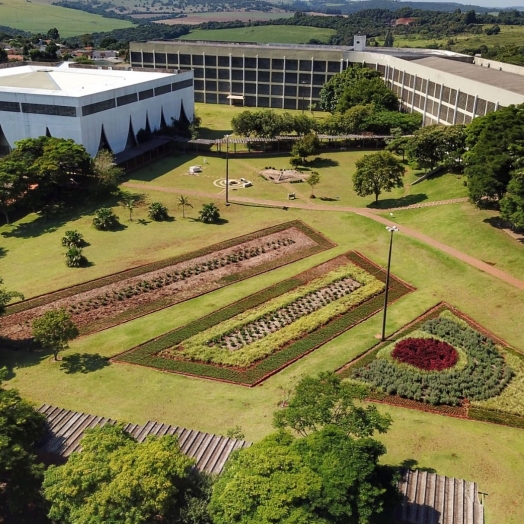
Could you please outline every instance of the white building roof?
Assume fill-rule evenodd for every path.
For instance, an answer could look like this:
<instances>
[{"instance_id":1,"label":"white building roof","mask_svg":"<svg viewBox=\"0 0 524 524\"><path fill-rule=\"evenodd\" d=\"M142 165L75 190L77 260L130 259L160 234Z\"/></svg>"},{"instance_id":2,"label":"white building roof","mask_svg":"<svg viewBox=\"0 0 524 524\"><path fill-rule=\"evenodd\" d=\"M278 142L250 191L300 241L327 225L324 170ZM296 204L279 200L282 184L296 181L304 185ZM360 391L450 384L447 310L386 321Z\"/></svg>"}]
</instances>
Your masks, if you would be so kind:
<instances>
[{"instance_id":1,"label":"white building roof","mask_svg":"<svg viewBox=\"0 0 524 524\"><path fill-rule=\"evenodd\" d=\"M0 92L13 92L31 94L59 95L70 97L81 97L114 89L139 84L153 80L163 79L169 76L176 76L163 73L158 73L138 71L96 69L70 68L68 62L55 67L28 65L10 68L0 69Z\"/></svg>"}]
</instances>

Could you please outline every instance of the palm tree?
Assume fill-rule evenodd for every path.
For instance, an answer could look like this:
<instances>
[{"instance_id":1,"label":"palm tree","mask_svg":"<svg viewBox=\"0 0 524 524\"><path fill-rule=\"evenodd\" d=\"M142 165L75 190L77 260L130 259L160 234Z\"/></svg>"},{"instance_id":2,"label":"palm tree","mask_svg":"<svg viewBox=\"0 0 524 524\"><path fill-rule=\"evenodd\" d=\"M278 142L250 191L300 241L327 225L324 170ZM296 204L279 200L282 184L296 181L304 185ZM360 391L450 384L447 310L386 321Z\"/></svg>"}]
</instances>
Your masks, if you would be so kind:
<instances>
[{"instance_id":1,"label":"palm tree","mask_svg":"<svg viewBox=\"0 0 524 524\"><path fill-rule=\"evenodd\" d=\"M193 208L192 204L189 201L188 197L180 196L178 199L178 207L182 206L183 214L183 218L185 218L185 207L188 206L192 208Z\"/></svg>"},{"instance_id":2,"label":"palm tree","mask_svg":"<svg viewBox=\"0 0 524 524\"><path fill-rule=\"evenodd\" d=\"M217 223L220 218L219 210L213 202L208 204L204 204L200 212L199 219L201 222L208 223Z\"/></svg>"}]
</instances>

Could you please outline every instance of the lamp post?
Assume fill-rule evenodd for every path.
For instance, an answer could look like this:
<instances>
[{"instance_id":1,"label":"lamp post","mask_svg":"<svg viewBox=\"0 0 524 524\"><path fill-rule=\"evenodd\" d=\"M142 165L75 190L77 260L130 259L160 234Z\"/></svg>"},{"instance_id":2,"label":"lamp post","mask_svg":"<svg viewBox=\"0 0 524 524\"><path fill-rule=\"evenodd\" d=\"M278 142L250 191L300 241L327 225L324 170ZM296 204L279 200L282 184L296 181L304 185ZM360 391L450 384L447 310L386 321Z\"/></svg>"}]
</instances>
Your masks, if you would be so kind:
<instances>
[{"instance_id":1,"label":"lamp post","mask_svg":"<svg viewBox=\"0 0 524 524\"><path fill-rule=\"evenodd\" d=\"M224 138L225 138L226 142L226 187L225 200L226 206L229 206L229 137L231 136L226 134Z\"/></svg>"},{"instance_id":2,"label":"lamp post","mask_svg":"<svg viewBox=\"0 0 524 524\"><path fill-rule=\"evenodd\" d=\"M399 228L397 226L385 227L390 233L390 240L388 260L385 293L383 319L381 337L381 341L385 341L386 320L388 299L391 260L392 250L393 234L399 231Z\"/></svg>"}]
</instances>

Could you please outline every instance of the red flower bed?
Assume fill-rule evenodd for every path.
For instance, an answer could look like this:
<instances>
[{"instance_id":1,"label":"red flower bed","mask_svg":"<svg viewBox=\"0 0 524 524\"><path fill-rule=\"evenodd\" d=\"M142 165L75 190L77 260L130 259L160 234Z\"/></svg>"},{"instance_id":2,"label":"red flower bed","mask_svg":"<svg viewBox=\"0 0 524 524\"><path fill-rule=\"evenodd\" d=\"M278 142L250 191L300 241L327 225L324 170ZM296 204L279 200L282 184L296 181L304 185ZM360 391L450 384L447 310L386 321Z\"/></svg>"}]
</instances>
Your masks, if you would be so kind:
<instances>
[{"instance_id":1,"label":"red flower bed","mask_svg":"<svg viewBox=\"0 0 524 524\"><path fill-rule=\"evenodd\" d=\"M403 363L409 364L421 369L431 371L440 371L451 367L456 364L458 357L457 351L448 343L431 338L407 338L397 343L392 353L393 358Z\"/></svg>"}]
</instances>

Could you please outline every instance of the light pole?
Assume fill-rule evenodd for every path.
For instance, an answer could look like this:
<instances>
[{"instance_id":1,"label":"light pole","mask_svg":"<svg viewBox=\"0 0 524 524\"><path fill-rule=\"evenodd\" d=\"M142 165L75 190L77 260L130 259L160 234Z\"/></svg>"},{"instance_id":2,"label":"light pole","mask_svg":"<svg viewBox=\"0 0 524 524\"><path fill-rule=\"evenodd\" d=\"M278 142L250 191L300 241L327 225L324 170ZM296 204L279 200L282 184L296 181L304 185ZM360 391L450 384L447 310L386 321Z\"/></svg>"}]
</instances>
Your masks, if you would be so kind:
<instances>
[{"instance_id":1,"label":"light pole","mask_svg":"<svg viewBox=\"0 0 524 524\"><path fill-rule=\"evenodd\" d=\"M226 134L224 138L225 138L226 142L226 187L225 200L226 206L229 206L229 137L231 136Z\"/></svg>"},{"instance_id":2,"label":"light pole","mask_svg":"<svg viewBox=\"0 0 524 524\"><path fill-rule=\"evenodd\" d=\"M386 320L388 299L391 260L392 250L393 234L399 231L399 228L397 226L385 227L390 233L390 240L388 260L385 292L383 320L382 326L381 341L385 341Z\"/></svg>"}]
</instances>

